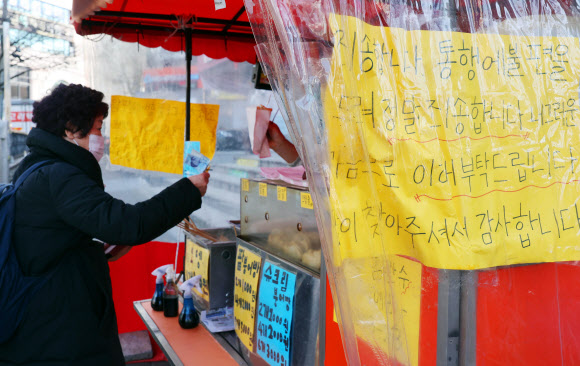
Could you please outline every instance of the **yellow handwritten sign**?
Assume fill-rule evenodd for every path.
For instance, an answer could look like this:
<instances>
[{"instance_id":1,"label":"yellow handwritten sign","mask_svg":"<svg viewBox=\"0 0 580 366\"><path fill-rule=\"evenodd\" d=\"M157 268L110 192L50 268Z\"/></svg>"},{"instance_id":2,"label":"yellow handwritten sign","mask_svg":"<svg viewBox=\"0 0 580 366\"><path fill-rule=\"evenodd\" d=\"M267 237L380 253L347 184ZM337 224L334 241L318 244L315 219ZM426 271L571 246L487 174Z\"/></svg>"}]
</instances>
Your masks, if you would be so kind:
<instances>
[{"instance_id":1,"label":"yellow handwritten sign","mask_svg":"<svg viewBox=\"0 0 580 366\"><path fill-rule=\"evenodd\" d=\"M248 179L242 179L242 191L249 191L249 183Z\"/></svg>"},{"instance_id":2,"label":"yellow handwritten sign","mask_svg":"<svg viewBox=\"0 0 580 366\"><path fill-rule=\"evenodd\" d=\"M195 293L207 301L209 301L209 260L210 254L209 250L199 245L187 237L186 241L185 266L185 279L187 280L197 275L201 275L200 282L200 286L202 290L201 294L197 288L193 288Z\"/></svg>"},{"instance_id":3,"label":"yellow handwritten sign","mask_svg":"<svg viewBox=\"0 0 580 366\"><path fill-rule=\"evenodd\" d=\"M112 163L132 168L182 174L183 166L184 136L185 126L185 103L181 102L157 99L147 99L119 96L112 96L111 105L111 134L110 157ZM202 154L211 159L215 152L217 121L218 123L219 105L191 104L190 141L200 141Z\"/></svg>"},{"instance_id":4,"label":"yellow handwritten sign","mask_svg":"<svg viewBox=\"0 0 580 366\"><path fill-rule=\"evenodd\" d=\"M306 192L301 192L300 194L301 202L301 206L302 208L313 209L313 202L310 193Z\"/></svg>"},{"instance_id":5,"label":"yellow handwritten sign","mask_svg":"<svg viewBox=\"0 0 580 366\"><path fill-rule=\"evenodd\" d=\"M281 201L286 202L287 200L287 188L282 186L277 186L277 197L278 201Z\"/></svg>"},{"instance_id":6,"label":"yellow handwritten sign","mask_svg":"<svg viewBox=\"0 0 580 366\"><path fill-rule=\"evenodd\" d=\"M254 343L255 319L256 311L256 303L258 291L258 283L260 275L261 263L261 257L242 246L238 246L237 252L235 278L234 299L234 309L235 329L236 333L244 345L251 351L253 351Z\"/></svg>"},{"instance_id":7,"label":"yellow handwritten sign","mask_svg":"<svg viewBox=\"0 0 580 366\"><path fill-rule=\"evenodd\" d=\"M343 262L343 271L349 280L346 284L351 306L349 316L354 320L355 332L357 336L370 343L377 343L380 349L393 356L403 364L418 365L419 345L420 307L422 280L422 268L420 263L400 256L388 256L388 267L380 257L369 257L365 258L347 259ZM362 302L361 299L370 299Z\"/></svg>"},{"instance_id":8,"label":"yellow handwritten sign","mask_svg":"<svg viewBox=\"0 0 580 366\"><path fill-rule=\"evenodd\" d=\"M265 197L267 197L268 190L267 189L267 184L265 183L259 183L259 195Z\"/></svg>"},{"instance_id":9,"label":"yellow handwritten sign","mask_svg":"<svg viewBox=\"0 0 580 366\"><path fill-rule=\"evenodd\" d=\"M365 257L389 243L389 252L414 258L431 267L454 269L474 269L522 263L580 260L580 210L576 201L580 191L580 105L578 101L580 52L576 37L529 37L448 32L412 31L372 26L352 17L331 15L330 22L335 39L330 75L324 98L330 158L333 173L329 177L334 240L338 260Z\"/></svg>"},{"instance_id":10,"label":"yellow handwritten sign","mask_svg":"<svg viewBox=\"0 0 580 366\"><path fill-rule=\"evenodd\" d=\"M395 256L390 256L389 261L390 276L388 278L386 291L388 323L395 342L395 349L402 354L406 354L412 366L418 365L419 353L419 341L420 311L422 280L422 268L420 263L414 261L403 257ZM396 328L403 324L403 331Z\"/></svg>"}]
</instances>

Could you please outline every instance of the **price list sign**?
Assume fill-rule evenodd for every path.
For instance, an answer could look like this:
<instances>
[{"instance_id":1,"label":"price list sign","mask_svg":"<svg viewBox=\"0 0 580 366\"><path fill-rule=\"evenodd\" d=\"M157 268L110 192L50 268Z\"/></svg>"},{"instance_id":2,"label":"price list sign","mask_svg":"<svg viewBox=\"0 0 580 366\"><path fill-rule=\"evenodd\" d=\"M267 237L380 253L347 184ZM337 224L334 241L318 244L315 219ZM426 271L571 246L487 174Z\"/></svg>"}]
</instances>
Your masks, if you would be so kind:
<instances>
[{"instance_id":1,"label":"price list sign","mask_svg":"<svg viewBox=\"0 0 580 366\"><path fill-rule=\"evenodd\" d=\"M261 257L245 248L239 246L237 250L234 297L234 307L235 329L236 333L244 345L251 351L253 351L253 344L258 284L261 265Z\"/></svg>"},{"instance_id":2,"label":"price list sign","mask_svg":"<svg viewBox=\"0 0 580 366\"><path fill-rule=\"evenodd\" d=\"M291 330L295 289L296 275L277 266L267 261L266 260L262 274L260 287L259 304L257 319L257 351L259 355L271 365L287 366L290 364Z\"/></svg>"},{"instance_id":3,"label":"price list sign","mask_svg":"<svg viewBox=\"0 0 580 366\"><path fill-rule=\"evenodd\" d=\"M209 301L209 285L208 280L209 258L210 254L209 250L197 244L188 238L186 241L185 276L186 280L187 280L197 275L201 275L200 282L202 293L199 292L197 288L194 288L194 292L201 296L204 300Z\"/></svg>"}]
</instances>

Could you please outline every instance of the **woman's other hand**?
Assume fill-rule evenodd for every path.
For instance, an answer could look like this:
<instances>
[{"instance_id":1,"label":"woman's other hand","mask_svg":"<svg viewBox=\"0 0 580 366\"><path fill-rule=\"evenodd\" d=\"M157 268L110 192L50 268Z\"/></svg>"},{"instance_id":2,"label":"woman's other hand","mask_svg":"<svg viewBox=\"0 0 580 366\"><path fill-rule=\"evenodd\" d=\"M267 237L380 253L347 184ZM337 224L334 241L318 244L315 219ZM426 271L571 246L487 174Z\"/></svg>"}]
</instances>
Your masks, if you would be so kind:
<instances>
[{"instance_id":1,"label":"woman's other hand","mask_svg":"<svg viewBox=\"0 0 580 366\"><path fill-rule=\"evenodd\" d=\"M131 250L131 246L114 246L113 250L110 251L107 256L108 261L111 262L115 261L119 259L126 254ZM110 245L106 244L105 245L105 250Z\"/></svg>"}]
</instances>

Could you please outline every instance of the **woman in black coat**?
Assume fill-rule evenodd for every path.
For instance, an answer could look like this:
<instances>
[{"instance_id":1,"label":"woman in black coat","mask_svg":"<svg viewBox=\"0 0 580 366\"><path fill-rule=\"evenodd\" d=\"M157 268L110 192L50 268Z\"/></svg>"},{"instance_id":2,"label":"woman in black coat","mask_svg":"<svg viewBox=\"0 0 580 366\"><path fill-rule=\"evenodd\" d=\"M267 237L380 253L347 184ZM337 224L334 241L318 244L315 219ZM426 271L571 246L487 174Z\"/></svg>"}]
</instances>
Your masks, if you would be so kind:
<instances>
[{"instance_id":1,"label":"woman in black coat","mask_svg":"<svg viewBox=\"0 0 580 366\"><path fill-rule=\"evenodd\" d=\"M15 223L12 244L22 271L28 276L50 276L49 280L33 297L16 332L8 342L0 345L0 365L99 365L125 365L119 340L108 266L102 244L95 242L93 238L115 245L130 246L147 243L174 226L193 211L199 209L210 176L206 173L180 180L149 200L131 206L114 198L105 192L98 160L103 155L103 139L100 131L109 106L104 102L102 93L80 85L60 85L34 106L33 120L38 126L29 133L27 143L31 152L21 164L15 175L14 181L30 166L41 161L51 162L30 175L16 194Z\"/></svg>"}]
</instances>

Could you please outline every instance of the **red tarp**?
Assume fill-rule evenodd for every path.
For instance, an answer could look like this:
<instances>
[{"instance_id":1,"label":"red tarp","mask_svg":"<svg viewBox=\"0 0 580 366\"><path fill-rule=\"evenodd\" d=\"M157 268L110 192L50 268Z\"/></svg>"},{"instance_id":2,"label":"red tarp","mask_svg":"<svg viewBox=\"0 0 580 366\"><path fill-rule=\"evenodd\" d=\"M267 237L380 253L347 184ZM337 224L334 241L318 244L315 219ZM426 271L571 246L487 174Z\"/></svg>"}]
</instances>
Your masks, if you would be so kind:
<instances>
[{"instance_id":1,"label":"red tarp","mask_svg":"<svg viewBox=\"0 0 580 366\"><path fill-rule=\"evenodd\" d=\"M150 274L154 269L162 265L175 263L176 244L164 242L151 242L133 247L130 252L115 262L109 262L110 274L112 280L113 296L118 323L118 333L132 332L146 329L145 325L133 307L133 302L139 300L150 299L155 291L155 277ZM176 273L180 273L183 269L184 243L180 243L177 264Z\"/></svg>"},{"instance_id":2,"label":"red tarp","mask_svg":"<svg viewBox=\"0 0 580 366\"><path fill-rule=\"evenodd\" d=\"M233 61L255 63L256 55L254 50L255 42L242 0L227 0L225 9L215 10L214 0L200 0L194 1L172 0L155 1L149 0L116 0L94 15L88 16L80 23L75 23L76 32L81 35L88 35L105 33L125 42L135 42L148 47L161 47L170 51L185 51L185 38L183 30L187 28L192 29L192 55L198 56L203 54L214 59L228 58ZM73 20L79 16L74 11L80 7L87 8L87 0L75 0L73 4ZM94 8L98 6L99 0L89 0Z\"/></svg>"}]
</instances>

